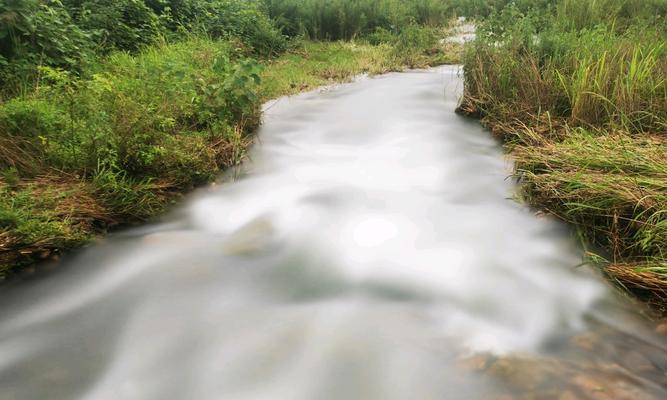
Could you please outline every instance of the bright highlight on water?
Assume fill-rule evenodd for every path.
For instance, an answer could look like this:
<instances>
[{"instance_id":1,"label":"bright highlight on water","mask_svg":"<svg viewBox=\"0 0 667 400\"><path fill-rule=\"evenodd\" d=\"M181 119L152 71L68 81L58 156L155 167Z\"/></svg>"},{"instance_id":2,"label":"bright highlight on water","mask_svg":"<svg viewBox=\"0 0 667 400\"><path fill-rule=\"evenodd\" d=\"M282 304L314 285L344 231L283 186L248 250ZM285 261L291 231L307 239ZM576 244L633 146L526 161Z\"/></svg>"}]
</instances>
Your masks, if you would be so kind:
<instances>
[{"instance_id":1,"label":"bright highlight on water","mask_svg":"<svg viewBox=\"0 0 667 400\"><path fill-rule=\"evenodd\" d=\"M516 189L498 144L477 124L453 113L463 87L458 66L387 75L268 103L258 143L237 182L204 189L164 223L114 236L69 260L58 273L5 295L0 320L0 399L265 399L269 400L354 399L658 399L667 397L667 343L646 327L642 319L628 311L604 281L581 265L582 253L563 224L538 216L512 199Z\"/></svg>"}]
</instances>

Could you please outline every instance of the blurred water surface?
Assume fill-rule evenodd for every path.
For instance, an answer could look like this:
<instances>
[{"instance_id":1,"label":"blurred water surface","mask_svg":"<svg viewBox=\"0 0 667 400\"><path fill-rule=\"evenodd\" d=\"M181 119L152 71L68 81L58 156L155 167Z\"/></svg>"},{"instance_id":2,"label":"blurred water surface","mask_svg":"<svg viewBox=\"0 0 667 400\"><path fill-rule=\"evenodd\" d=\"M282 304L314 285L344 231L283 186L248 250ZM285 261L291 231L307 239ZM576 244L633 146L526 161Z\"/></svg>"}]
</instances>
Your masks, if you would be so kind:
<instances>
[{"instance_id":1,"label":"blurred water surface","mask_svg":"<svg viewBox=\"0 0 667 400\"><path fill-rule=\"evenodd\" d=\"M516 189L499 145L477 124L453 113L463 86L458 67L443 68L382 76L268 103L258 142L238 181L201 190L162 223L113 236L69 259L55 273L3 290L0 318L0 399L231 399L235 400L420 399L666 399L667 344L587 267L577 268L583 256L564 225L535 214L511 199Z\"/></svg>"}]
</instances>

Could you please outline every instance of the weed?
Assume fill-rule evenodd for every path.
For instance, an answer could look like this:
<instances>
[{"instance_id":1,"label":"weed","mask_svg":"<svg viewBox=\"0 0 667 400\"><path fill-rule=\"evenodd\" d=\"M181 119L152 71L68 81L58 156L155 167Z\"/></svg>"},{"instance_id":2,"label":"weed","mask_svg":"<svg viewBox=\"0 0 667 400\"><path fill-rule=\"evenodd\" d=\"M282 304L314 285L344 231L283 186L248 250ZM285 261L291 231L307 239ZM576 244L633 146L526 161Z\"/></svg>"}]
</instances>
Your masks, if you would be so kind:
<instances>
[{"instance_id":1,"label":"weed","mask_svg":"<svg viewBox=\"0 0 667 400\"><path fill-rule=\"evenodd\" d=\"M461 107L463 111L481 116L494 132L507 142L516 161L518 175L524 184L526 200L578 226L584 238L604 251L603 270L623 286L634 290L664 310L667 292L667 143L664 138L667 126L667 41L661 21L665 14L664 3L627 0L595 0L579 1L561 0L556 8L525 10L511 4L480 25L478 38L465 52L465 97Z\"/></svg>"}]
</instances>

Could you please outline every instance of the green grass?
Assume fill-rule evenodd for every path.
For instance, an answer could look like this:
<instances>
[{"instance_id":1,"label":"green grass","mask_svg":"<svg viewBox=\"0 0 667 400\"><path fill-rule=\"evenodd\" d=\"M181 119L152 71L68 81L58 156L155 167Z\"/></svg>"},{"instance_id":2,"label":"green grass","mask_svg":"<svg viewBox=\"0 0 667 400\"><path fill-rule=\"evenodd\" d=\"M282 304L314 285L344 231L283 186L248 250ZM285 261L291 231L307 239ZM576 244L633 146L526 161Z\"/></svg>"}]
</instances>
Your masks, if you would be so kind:
<instances>
[{"instance_id":1,"label":"green grass","mask_svg":"<svg viewBox=\"0 0 667 400\"><path fill-rule=\"evenodd\" d=\"M415 37L391 36L391 42L372 45L366 42L296 42L290 51L275 59L258 62L245 59L243 51L237 52L228 42L197 38L173 44L162 44L147 48L138 54L114 53L79 78L63 70L42 67L40 81L29 93L0 105L0 277L27 264L79 246L113 227L145 221L163 213L184 193L215 178L220 170L239 163L244 157L260 118L259 109L263 101L334 83L346 82L362 73L378 74L418 65L425 66L457 58L459 49L422 41L419 31ZM397 56L398 40L413 48L412 53Z\"/></svg>"},{"instance_id":2,"label":"green grass","mask_svg":"<svg viewBox=\"0 0 667 400\"><path fill-rule=\"evenodd\" d=\"M345 82L362 73L368 73L375 74L385 72L397 67L389 62L390 46L373 46L366 44L346 42L315 42L305 41L297 45L293 50L281 57L269 63L262 75L263 81L261 92L262 98L267 100L285 95L289 95L332 83Z\"/></svg>"},{"instance_id":3,"label":"green grass","mask_svg":"<svg viewBox=\"0 0 667 400\"><path fill-rule=\"evenodd\" d=\"M478 38L465 52L465 97L461 106L462 111L480 116L496 135L504 139L517 162L517 174L525 184L524 197L528 202L576 225L587 244L597 251L591 255L611 278L663 310L667 309L667 159L667 38L664 22L666 8L660 1L639 3L633 0L562 0L548 12L524 13L511 6L480 25Z\"/></svg>"},{"instance_id":4,"label":"green grass","mask_svg":"<svg viewBox=\"0 0 667 400\"><path fill-rule=\"evenodd\" d=\"M0 106L0 141L4 144L0 156L0 203L3 217L0 221L0 265L23 265L52 252L79 245L95 234L117 225L145 221L164 211L180 194L213 179L221 169L240 162L246 145L259 122L260 99L258 93L261 65L235 53L228 42L194 38L184 42L149 47L136 56L116 52L78 78L67 71L41 67L41 78L28 94L8 100Z\"/></svg>"},{"instance_id":5,"label":"green grass","mask_svg":"<svg viewBox=\"0 0 667 400\"><path fill-rule=\"evenodd\" d=\"M436 65L460 63L463 47L450 43L440 44L440 39L446 36L447 31L441 28L435 29L415 26L398 35L390 35L378 41L361 40L356 42L348 41L302 41L296 42L292 50L275 60L269 62L262 75L261 96L266 100L286 95L290 95L328 84L346 82L363 73L374 75L411 68L423 68Z\"/></svg>"},{"instance_id":6,"label":"green grass","mask_svg":"<svg viewBox=\"0 0 667 400\"><path fill-rule=\"evenodd\" d=\"M0 20L8 23L0 27L0 246L0 278L9 270L78 246L113 227L145 221L163 213L182 194L215 178L220 170L240 163L260 121L260 108L263 101L333 83L345 82L362 73L373 74L459 61L461 48L441 44L450 10L442 0L321 1L207 0L146 2L133 0L72 2L47 2L31 0L0 5ZM303 39L346 39L346 42L313 42Z\"/></svg>"},{"instance_id":7,"label":"green grass","mask_svg":"<svg viewBox=\"0 0 667 400\"><path fill-rule=\"evenodd\" d=\"M436 27L443 25L453 14L449 1L443 0L265 0L269 14L286 35L293 37L302 36L315 40L352 40L373 33L378 29L390 30L394 33L399 33L403 28L412 24Z\"/></svg>"},{"instance_id":8,"label":"green grass","mask_svg":"<svg viewBox=\"0 0 667 400\"><path fill-rule=\"evenodd\" d=\"M583 129L569 130L564 140L560 142L546 141L539 145L515 147L513 154L517 161L517 173L525 183L523 196L526 200L579 227L584 240L598 249L604 249L604 253L591 254L605 273L622 286L634 291L664 312L667 299L665 288L667 281L667 159L667 141L659 136L631 135L624 133L592 133Z\"/></svg>"}]
</instances>

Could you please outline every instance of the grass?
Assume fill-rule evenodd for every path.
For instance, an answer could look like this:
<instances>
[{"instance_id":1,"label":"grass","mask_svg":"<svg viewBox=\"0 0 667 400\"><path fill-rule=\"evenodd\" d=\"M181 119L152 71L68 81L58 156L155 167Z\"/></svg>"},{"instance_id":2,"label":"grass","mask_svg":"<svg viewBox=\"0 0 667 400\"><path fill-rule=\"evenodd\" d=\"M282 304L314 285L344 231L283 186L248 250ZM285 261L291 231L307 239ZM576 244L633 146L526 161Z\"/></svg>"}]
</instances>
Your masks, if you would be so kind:
<instances>
[{"instance_id":1,"label":"grass","mask_svg":"<svg viewBox=\"0 0 667 400\"><path fill-rule=\"evenodd\" d=\"M625 133L592 133L584 129L571 129L561 142L546 141L542 144L516 147L512 153L517 161L517 173L525 183L524 196L526 200L579 227L586 242L605 252L594 257L602 266L605 273L625 288L637 291L647 300L663 310L667 299L667 190L667 141L664 137L649 135L632 136Z\"/></svg>"},{"instance_id":2,"label":"grass","mask_svg":"<svg viewBox=\"0 0 667 400\"><path fill-rule=\"evenodd\" d=\"M266 100L286 95L290 95L332 83L345 82L362 73L376 74L390 71L399 67L391 62L389 57L391 50L391 46L374 46L362 43L342 42L316 42L306 41L300 43L291 51L283 56L269 63L262 74L263 82L261 89L261 97Z\"/></svg>"},{"instance_id":3,"label":"grass","mask_svg":"<svg viewBox=\"0 0 667 400\"><path fill-rule=\"evenodd\" d=\"M350 81L354 77L365 73L374 75L411 68L423 68L436 65L457 63L460 59L461 48L451 44L438 44L418 51L412 54L398 54L397 46L389 43L370 44L364 41L354 42L323 42L303 41L296 45L292 50L281 57L268 63L262 74L261 97L265 100L293 94L330 84Z\"/></svg>"},{"instance_id":4,"label":"grass","mask_svg":"<svg viewBox=\"0 0 667 400\"><path fill-rule=\"evenodd\" d=\"M293 37L302 36L314 40L350 40L357 39L381 29L399 33L403 28L412 24L423 26L440 27L453 15L453 10L448 1L438 0L282 0L265 0L269 14L286 35Z\"/></svg>"},{"instance_id":5,"label":"grass","mask_svg":"<svg viewBox=\"0 0 667 400\"><path fill-rule=\"evenodd\" d=\"M506 143L516 161L516 174L524 184L525 201L576 225L591 249L591 257L611 279L663 311L667 311L667 156L667 36L664 29L665 7L659 2L639 3L633 0L589 0L578 2L563 0L548 12L523 13L511 6L480 25L478 39L467 49L465 57L465 97L460 108L463 112L479 116Z\"/></svg>"},{"instance_id":6,"label":"grass","mask_svg":"<svg viewBox=\"0 0 667 400\"><path fill-rule=\"evenodd\" d=\"M187 41L150 47L135 56L124 53L113 54L78 78L63 70L40 68L41 78L26 95L10 99L0 106L0 137L4 145L0 157L0 214L0 262L3 270L23 265L61 250L81 245L93 236L114 226L147 220L162 212L182 193L215 177L220 169L240 162L242 148L259 122L259 98L257 94L260 65L235 53L228 42L194 38Z\"/></svg>"},{"instance_id":7,"label":"grass","mask_svg":"<svg viewBox=\"0 0 667 400\"><path fill-rule=\"evenodd\" d=\"M215 178L220 170L239 163L253 139L252 133L259 123L259 109L263 101L333 83L345 82L362 73L377 74L417 66L426 66L457 59L460 49L422 38L418 27L408 36L393 35L382 43L295 41L290 51L275 59L258 63L247 59L228 42L194 37L184 42L152 46L135 55L115 52L78 78L63 70L42 67L40 81L23 96L0 103L0 265L0 277L42 259L53 257L69 249L78 247L114 227L146 221L162 214L184 193ZM401 46L412 46L412 52L397 54ZM431 37L437 31L427 30L424 35Z\"/></svg>"}]
</instances>

